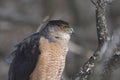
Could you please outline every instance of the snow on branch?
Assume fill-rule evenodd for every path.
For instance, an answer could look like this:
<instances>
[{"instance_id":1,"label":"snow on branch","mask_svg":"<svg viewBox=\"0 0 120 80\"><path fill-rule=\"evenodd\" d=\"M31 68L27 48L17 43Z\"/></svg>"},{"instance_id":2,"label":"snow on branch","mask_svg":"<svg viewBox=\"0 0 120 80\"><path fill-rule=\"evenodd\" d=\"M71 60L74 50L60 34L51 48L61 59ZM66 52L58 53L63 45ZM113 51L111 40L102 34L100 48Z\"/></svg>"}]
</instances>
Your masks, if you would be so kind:
<instances>
[{"instance_id":1,"label":"snow on branch","mask_svg":"<svg viewBox=\"0 0 120 80\"><path fill-rule=\"evenodd\" d=\"M112 72L112 70L116 69L120 67L120 33L119 31L115 31L113 35L113 36L110 37L108 30L108 27L105 14L106 12L106 7L109 2L111 2L111 0L98 0L95 2L92 0L91 1L96 7L96 24L98 40L98 47L97 49L87 62L83 65L84 66L80 68L79 73L78 73L74 76L73 80L109 80L110 77L107 76Z\"/></svg>"}]
</instances>

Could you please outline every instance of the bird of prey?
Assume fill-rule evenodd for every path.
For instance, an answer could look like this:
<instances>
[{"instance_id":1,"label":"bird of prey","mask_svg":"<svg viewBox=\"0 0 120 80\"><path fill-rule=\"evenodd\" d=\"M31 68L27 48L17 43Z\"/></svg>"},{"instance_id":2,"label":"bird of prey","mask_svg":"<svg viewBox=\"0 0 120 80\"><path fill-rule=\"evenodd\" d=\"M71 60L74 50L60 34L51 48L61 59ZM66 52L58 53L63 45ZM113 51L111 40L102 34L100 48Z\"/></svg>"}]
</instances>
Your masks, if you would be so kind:
<instances>
[{"instance_id":1,"label":"bird of prey","mask_svg":"<svg viewBox=\"0 0 120 80\"><path fill-rule=\"evenodd\" d=\"M62 20L50 20L42 30L40 30L40 32L35 33L32 35L26 38L18 44L15 46L15 50L11 53L14 54L14 57L10 65L8 76L8 80L60 80L65 64L65 58L68 51L68 43L70 39L71 33L73 32L73 28L69 26L68 22L66 22Z\"/></svg>"}]
</instances>

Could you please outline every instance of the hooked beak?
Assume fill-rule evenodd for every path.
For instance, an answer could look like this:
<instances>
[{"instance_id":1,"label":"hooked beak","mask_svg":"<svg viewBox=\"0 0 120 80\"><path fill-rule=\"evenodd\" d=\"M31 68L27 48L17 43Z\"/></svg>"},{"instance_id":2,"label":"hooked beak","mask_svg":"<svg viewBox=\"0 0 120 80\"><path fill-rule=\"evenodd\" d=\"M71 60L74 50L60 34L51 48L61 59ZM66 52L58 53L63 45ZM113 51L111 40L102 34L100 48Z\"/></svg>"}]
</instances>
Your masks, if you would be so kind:
<instances>
[{"instance_id":1,"label":"hooked beak","mask_svg":"<svg viewBox=\"0 0 120 80\"><path fill-rule=\"evenodd\" d=\"M71 26L70 28L66 28L65 31L66 33L71 34L75 31L74 30Z\"/></svg>"}]
</instances>

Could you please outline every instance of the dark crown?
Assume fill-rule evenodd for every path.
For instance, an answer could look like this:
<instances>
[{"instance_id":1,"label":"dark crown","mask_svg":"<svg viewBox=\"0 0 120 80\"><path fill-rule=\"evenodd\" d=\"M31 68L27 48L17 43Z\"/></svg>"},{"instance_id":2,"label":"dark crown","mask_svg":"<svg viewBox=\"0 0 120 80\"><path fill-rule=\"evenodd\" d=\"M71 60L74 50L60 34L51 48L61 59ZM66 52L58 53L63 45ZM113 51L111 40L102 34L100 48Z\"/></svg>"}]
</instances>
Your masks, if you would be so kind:
<instances>
[{"instance_id":1,"label":"dark crown","mask_svg":"<svg viewBox=\"0 0 120 80\"><path fill-rule=\"evenodd\" d=\"M52 20L48 22L48 25L54 25L61 26L62 25L69 26L68 22L61 20Z\"/></svg>"}]
</instances>

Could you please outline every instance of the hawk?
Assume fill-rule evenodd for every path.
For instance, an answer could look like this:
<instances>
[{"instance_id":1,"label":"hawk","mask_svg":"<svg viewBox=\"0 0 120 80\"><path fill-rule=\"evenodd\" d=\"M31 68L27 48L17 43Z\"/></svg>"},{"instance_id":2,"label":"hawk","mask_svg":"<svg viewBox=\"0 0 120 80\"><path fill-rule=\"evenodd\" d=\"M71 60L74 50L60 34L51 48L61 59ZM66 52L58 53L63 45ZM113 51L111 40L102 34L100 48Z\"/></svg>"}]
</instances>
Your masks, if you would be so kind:
<instances>
[{"instance_id":1,"label":"hawk","mask_svg":"<svg viewBox=\"0 0 120 80\"><path fill-rule=\"evenodd\" d=\"M73 32L73 28L69 26L70 25L66 22L62 20L50 20L46 25L40 32L35 33L32 35L26 38L18 44L15 46L15 50L11 53L14 54L14 57L10 65L8 76L8 80L60 80L65 64L65 58L68 51L68 43L70 39L71 33Z\"/></svg>"}]
</instances>

